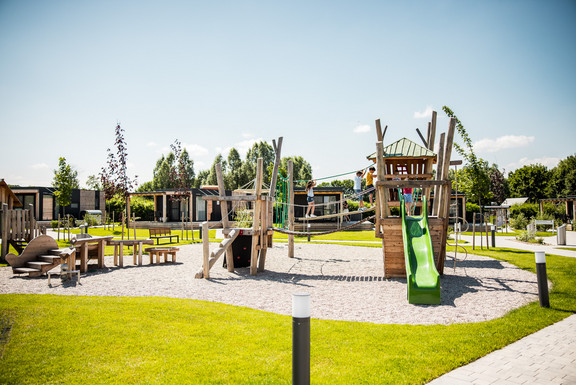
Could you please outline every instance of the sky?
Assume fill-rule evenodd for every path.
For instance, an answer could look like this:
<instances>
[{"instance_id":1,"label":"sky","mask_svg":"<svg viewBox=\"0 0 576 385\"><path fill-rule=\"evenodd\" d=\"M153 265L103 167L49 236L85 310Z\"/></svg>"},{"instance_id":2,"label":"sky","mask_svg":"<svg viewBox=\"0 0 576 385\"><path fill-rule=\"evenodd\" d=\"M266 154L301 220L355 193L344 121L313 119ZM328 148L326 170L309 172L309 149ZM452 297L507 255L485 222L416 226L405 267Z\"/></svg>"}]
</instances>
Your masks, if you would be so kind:
<instances>
[{"instance_id":1,"label":"sky","mask_svg":"<svg viewBox=\"0 0 576 385\"><path fill-rule=\"evenodd\" d=\"M178 139L193 158L196 173L209 168L217 154L227 155L232 146L243 156L256 141L283 138L282 156L301 156L312 165L315 178L321 179L367 167L366 156L376 150L375 119L388 126L384 146L404 137L421 144L415 128L425 132L433 110L438 112L437 133L446 132L449 124L441 106L451 107L474 143L475 154L509 172L528 164L540 163L550 168L576 151L576 0L341 1L237 1L0 0L0 175L7 183L24 186L50 186L61 156L77 171L81 187L106 164L106 150L114 147L116 123L126 131L129 173L141 183L151 180L155 163Z\"/></svg>"}]
</instances>

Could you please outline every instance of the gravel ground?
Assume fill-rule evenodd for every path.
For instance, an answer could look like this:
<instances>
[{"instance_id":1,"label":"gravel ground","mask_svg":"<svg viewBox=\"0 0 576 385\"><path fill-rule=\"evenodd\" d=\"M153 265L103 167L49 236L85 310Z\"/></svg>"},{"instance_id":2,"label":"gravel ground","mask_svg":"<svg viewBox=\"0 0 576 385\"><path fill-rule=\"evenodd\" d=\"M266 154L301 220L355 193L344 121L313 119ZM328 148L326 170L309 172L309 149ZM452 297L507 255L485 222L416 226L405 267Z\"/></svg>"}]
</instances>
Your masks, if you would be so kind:
<instances>
[{"instance_id":1,"label":"gravel ground","mask_svg":"<svg viewBox=\"0 0 576 385\"><path fill-rule=\"evenodd\" d=\"M19 293L101 296L156 296L203 300L247 307L285 315L291 315L291 295L296 292L310 292L312 318L392 324L445 324L477 322L498 318L513 309L538 299L536 275L517 268L509 264L485 257L471 255L464 261L458 261L454 271L450 253L441 279L442 301L440 306L410 305L406 300L406 279L383 279L382 249L320 244L296 244L295 258L287 258L287 244L277 243L268 252L265 272L250 277L249 268L241 268L231 273L222 267L221 259L212 267L210 279L195 279L194 276L202 267L202 244L180 246L176 263L147 264L148 256L144 255L144 266L133 266L131 256L125 256L124 268L113 267L112 257L106 257L107 268L82 274L79 285L75 279L65 282L53 276L52 286L48 286L47 277L31 278L13 275L10 267L0 267L0 294ZM215 249L217 244L211 244L211 249Z\"/></svg>"}]
</instances>

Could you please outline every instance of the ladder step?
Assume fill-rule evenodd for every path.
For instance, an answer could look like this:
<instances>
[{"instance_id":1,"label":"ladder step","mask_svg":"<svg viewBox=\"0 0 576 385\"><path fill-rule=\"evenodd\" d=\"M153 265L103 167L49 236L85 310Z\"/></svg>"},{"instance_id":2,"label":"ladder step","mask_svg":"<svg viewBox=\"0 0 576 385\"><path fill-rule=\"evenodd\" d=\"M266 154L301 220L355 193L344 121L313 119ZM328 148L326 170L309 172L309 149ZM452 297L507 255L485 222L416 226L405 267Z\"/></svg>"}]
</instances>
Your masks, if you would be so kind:
<instances>
[{"instance_id":1,"label":"ladder step","mask_svg":"<svg viewBox=\"0 0 576 385\"><path fill-rule=\"evenodd\" d=\"M13 271L15 273L27 273L40 272L40 269L34 268L25 267L21 267L19 268L14 268Z\"/></svg>"},{"instance_id":2,"label":"ladder step","mask_svg":"<svg viewBox=\"0 0 576 385\"><path fill-rule=\"evenodd\" d=\"M54 263L45 262L41 261L30 261L32 262L28 262L28 266L32 267L32 268L44 266L51 265Z\"/></svg>"},{"instance_id":3,"label":"ladder step","mask_svg":"<svg viewBox=\"0 0 576 385\"><path fill-rule=\"evenodd\" d=\"M47 262L51 263L58 262L60 259L60 257L55 255L40 255L38 258Z\"/></svg>"}]
</instances>

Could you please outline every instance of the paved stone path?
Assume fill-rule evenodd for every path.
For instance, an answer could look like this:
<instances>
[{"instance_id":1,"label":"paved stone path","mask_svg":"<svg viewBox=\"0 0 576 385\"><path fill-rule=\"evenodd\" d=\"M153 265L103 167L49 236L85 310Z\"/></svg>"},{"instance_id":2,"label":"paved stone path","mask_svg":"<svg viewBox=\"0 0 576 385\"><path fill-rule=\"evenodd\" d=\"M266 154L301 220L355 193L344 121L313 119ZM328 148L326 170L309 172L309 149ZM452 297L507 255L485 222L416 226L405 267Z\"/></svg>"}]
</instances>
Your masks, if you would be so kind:
<instances>
[{"instance_id":1,"label":"paved stone path","mask_svg":"<svg viewBox=\"0 0 576 385\"><path fill-rule=\"evenodd\" d=\"M488 355L472 363L454 370L432 381L428 385L491 384L576 384L576 314L567 318Z\"/></svg>"}]
</instances>

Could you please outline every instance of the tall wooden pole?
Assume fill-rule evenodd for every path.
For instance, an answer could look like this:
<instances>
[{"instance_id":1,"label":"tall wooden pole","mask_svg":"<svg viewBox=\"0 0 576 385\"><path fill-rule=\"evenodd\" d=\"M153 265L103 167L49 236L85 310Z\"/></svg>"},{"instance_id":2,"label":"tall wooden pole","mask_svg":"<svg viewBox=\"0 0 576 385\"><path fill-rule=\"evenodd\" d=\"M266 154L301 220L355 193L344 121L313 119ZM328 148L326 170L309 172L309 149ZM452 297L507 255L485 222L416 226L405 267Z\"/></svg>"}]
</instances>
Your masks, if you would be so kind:
<instances>
[{"instance_id":1,"label":"tall wooden pole","mask_svg":"<svg viewBox=\"0 0 576 385\"><path fill-rule=\"evenodd\" d=\"M267 223L265 227L273 228L273 209L275 192L277 183L277 179L280 161L281 161L281 152L283 137L278 137L278 145L273 139L273 145L275 153L275 158L273 170L271 178L270 187L269 197L271 198L268 202L268 213L269 223Z\"/></svg>"},{"instance_id":2,"label":"tall wooden pole","mask_svg":"<svg viewBox=\"0 0 576 385\"><path fill-rule=\"evenodd\" d=\"M221 164L217 163L215 168L216 172L219 194L220 198L226 196L224 182L222 174ZM230 228L228 216L228 202L224 200L220 200L220 207L222 219L223 228L228 229ZM227 249L226 254L225 252L227 266L227 270L230 272L234 271L234 266L233 255L231 250ZM227 231L223 231L224 235L224 238L228 238L229 236Z\"/></svg>"},{"instance_id":3,"label":"tall wooden pole","mask_svg":"<svg viewBox=\"0 0 576 385\"><path fill-rule=\"evenodd\" d=\"M436 179L440 181L443 180L443 174L442 176L444 157L444 151L445 133L441 133L439 140L439 148L438 152L437 157ZM441 188L438 186L434 186L434 195L433 216L438 216L440 208L441 203Z\"/></svg>"},{"instance_id":4,"label":"tall wooden pole","mask_svg":"<svg viewBox=\"0 0 576 385\"><path fill-rule=\"evenodd\" d=\"M432 117L430 127L430 136L428 142L428 148L429 150L434 151L435 138L436 132L436 125L437 115L436 111L432 111Z\"/></svg>"},{"instance_id":5,"label":"tall wooden pole","mask_svg":"<svg viewBox=\"0 0 576 385\"><path fill-rule=\"evenodd\" d=\"M294 231L294 190L293 163L292 159L289 159L287 164L288 168L288 175L289 179L288 184L289 197L288 218L288 228L290 232ZM294 235L290 234L288 236L288 257L293 258L294 256Z\"/></svg>"},{"instance_id":6,"label":"tall wooden pole","mask_svg":"<svg viewBox=\"0 0 576 385\"><path fill-rule=\"evenodd\" d=\"M255 192L256 198L254 210L253 221L253 231L252 240L251 257L250 274L254 276L257 274L258 264L259 238L260 233L259 229L261 225L260 221L261 217L262 203L261 197L262 193L263 171L263 158L258 158L257 163Z\"/></svg>"}]
</instances>

